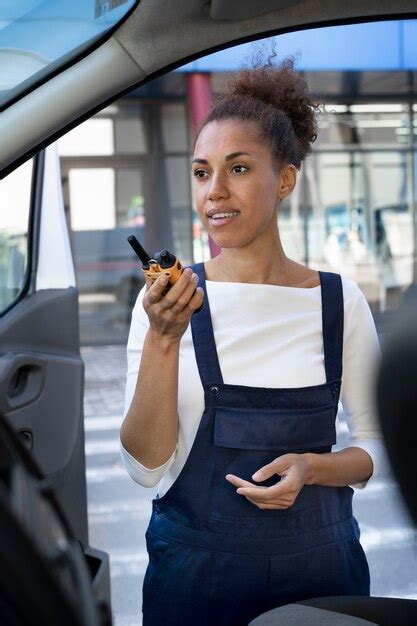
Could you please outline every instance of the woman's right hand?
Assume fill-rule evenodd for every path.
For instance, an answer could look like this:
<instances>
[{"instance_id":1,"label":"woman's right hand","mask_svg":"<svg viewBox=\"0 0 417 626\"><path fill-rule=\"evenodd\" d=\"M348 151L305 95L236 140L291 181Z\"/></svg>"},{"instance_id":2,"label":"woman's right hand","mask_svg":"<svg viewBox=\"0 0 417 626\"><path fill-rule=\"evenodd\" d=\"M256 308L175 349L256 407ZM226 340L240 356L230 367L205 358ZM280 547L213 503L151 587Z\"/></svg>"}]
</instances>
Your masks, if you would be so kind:
<instances>
[{"instance_id":1,"label":"woman's right hand","mask_svg":"<svg viewBox=\"0 0 417 626\"><path fill-rule=\"evenodd\" d=\"M146 276L146 291L143 298L143 307L147 314L150 322L150 326L154 333L168 340L179 341L187 329L192 314L201 304L204 298L204 290L200 287L196 289L198 282L198 275L193 273L191 268L185 268L180 277L164 296L163 293L168 283L163 284L160 276L154 283Z\"/></svg>"}]
</instances>

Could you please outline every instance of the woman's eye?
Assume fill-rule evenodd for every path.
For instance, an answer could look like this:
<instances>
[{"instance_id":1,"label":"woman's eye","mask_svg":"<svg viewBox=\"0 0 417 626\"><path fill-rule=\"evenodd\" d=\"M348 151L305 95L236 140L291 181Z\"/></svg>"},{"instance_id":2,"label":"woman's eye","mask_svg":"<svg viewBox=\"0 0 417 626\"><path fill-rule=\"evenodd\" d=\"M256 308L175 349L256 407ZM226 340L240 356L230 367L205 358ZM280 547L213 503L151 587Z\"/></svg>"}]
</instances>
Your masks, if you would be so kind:
<instances>
[{"instance_id":1,"label":"woman's eye","mask_svg":"<svg viewBox=\"0 0 417 626\"><path fill-rule=\"evenodd\" d=\"M198 169L199 170L194 170L193 175L194 177L199 178L203 178L203 177L198 175L201 173L203 174L205 173L204 170Z\"/></svg>"},{"instance_id":2,"label":"woman's eye","mask_svg":"<svg viewBox=\"0 0 417 626\"><path fill-rule=\"evenodd\" d=\"M204 170L200 169L196 169L195 171L194 169L193 175L194 177L202 179L206 173ZM232 166L232 170L236 170L234 169L237 168L241 171L237 171L237 173L242 173L242 167L244 171L245 170L249 170L247 166L241 165L235 164L237 165Z\"/></svg>"},{"instance_id":3,"label":"woman's eye","mask_svg":"<svg viewBox=\"0 0 417 626\"><path fill-rule=\"evenodd\" d=\"M249 169L245 166L236 164L236 165L233 166L232 169L239 168L243 168L245 170Z\"/></svg>"}]
</instances>

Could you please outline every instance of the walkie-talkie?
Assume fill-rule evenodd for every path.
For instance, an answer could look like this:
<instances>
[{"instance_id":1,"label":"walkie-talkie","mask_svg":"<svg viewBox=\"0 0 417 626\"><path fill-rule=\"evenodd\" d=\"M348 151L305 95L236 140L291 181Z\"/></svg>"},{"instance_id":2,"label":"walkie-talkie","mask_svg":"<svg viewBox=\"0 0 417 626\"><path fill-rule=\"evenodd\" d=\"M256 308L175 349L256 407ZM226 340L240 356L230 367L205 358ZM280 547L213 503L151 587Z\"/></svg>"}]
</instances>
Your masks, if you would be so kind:
<instances>
[{"instance_id":1,"label":"walkie-talkie","mask_svg":"<svg viewBox=\"0 0 417 626\"><path fill-rule=\"evenodd\" d=\"M149 278L152 282L156 281L160 275L168 275L169 281L163 292L164 296L180 277L184 269L178 258L165 249L155 253L153 258L146 252L134 235L130 235L127 240L142 263L142 270L145 276ZM193 314L201 311L204 305L204 301L200 307L193 312ZM195 294L196 289L193 294Z\"/></svg>"}]
</instances>

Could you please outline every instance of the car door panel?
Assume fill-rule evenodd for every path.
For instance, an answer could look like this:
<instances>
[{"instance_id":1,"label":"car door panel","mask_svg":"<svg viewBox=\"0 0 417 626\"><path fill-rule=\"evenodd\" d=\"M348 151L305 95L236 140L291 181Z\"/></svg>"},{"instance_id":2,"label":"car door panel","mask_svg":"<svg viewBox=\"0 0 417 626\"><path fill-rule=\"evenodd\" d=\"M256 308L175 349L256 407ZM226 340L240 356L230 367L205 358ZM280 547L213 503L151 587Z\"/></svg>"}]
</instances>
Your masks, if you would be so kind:
<instances>
[{"instance_id":1,"label":"car door panel","mask_svg":"<svg viewBox=\"0 0 417 626\"><path fill-rule=\"evenodd\" d=\"M50 146L44 154L39 155L33 168L30 216L25 234L16 227L22 246L27 246L26 265L20 264L21 273L25 269L25 277L15 277L11 287L21 284L21 291L9 302L5 272L0 272L0 286L6 294L0 319L0 412L19 435L21 440L30 451L44 477L45 486L52 490L74 535L81 544L95 577L93 583L96 596L105 602L110 603L110 580L108 554L89 546L88 529L83 397L84 391L84 364L80 352L78 290L74 285L74 270L64 210L58 158L55 146ZM2 260L11 263L12 256L3 254L11 240L16 238L15 231L3 229L3 238L0 243L3 248Z\"/></svg>"},{"instance_id":2,"label":"car door panel","mask_svg":"<svg viewBox=\"0 0 417 626\"><path fill-rule=\"evenodd\" d=\"M51 474L64 468L71 458L77 435L77 424L82 396L84 365L80 358L73 355L65 356L52 352L48 355L48 343L40 347L40 341L27 344L25 352L5 352L0 357L0 410L5 414L16 429L21 430L28 428L33 432L33 442L32 451L44 474ZM45 324L45 329L59 323L64 326L66 317L71 309L71 299L77 298L76 289L72 288L63 294L53 290L41 294L41 303L36 302L37 296L31 296L30 306L25 307L25 326L31 327L35 333L38 323ZM18 324L11 324L11 335L17 339L19 332ZM42 331L38 338L42 339ZM70 395L66 389L71 389ZM49 345L53 345L50 339ZM33 353L29 352L32 347Z\"/></svg>"},{"instance_id":3,"label":"car door panel","mask_svg":"<svg viewBox=\"0 0 417 626\"><path fill-rule=\"evenodd\" d=\"M7 354L4 356L0 357L0 409L3 413L14 411L20 409L33 402L41 395L44 384L46 371L46 360L40 357L34 357L27 353L22 353L14 356Z\"/></svg>"}]
</instances>

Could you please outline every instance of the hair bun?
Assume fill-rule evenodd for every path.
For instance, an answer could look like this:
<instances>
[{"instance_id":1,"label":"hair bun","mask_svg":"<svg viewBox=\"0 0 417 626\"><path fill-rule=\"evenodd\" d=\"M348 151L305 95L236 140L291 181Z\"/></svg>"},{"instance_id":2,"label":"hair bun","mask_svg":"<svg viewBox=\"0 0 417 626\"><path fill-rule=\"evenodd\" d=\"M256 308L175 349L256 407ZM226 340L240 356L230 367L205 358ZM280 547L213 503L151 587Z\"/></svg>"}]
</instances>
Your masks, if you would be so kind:
<instances>
[{"instance_id":1,"label":"hair bun","mask_svg":"<svg viewBox=\"0 0 417 626\"><path fill-rule=\"evenodd\" d=\"M321 106L313 102L308 93L308 88L304 79L294 69L295 63L293 57L287 57L277 66L272 65L269 56L267 65L256 64L251 68L240 70L229 83L229 89L228 93L230 97L236 96L246 98L253 98L284 112L290 120L299 143L301 158L311 151L311 144L317 137L317 123L315 117L315 113Z\"/></svg>"},{"instance_id":2,"label":"hair bun","mask_svg":"<svg viewBox=\"0 0 417 626\"><path fill-rule=\"evenodd\" d=\"M225 92L214 94L212 108L197 129L197 137L206 124L224 120L237 119L243 122L252 122L258 125L257 136L269 145L274 163L278 168L284 163L291 163L299 170L302 161L311 150L311 144L317 137L318 128L316 113L322 105L314 103L309 95L307 85L301 75L294 70L294 61L292 57L287 57L277 66L272 64L271 59L276 56L274 49L273 54L269 56L266 63L258 56L252 58L250 67L244 67L234 74Z\"/></svg>"}]
</instances>

